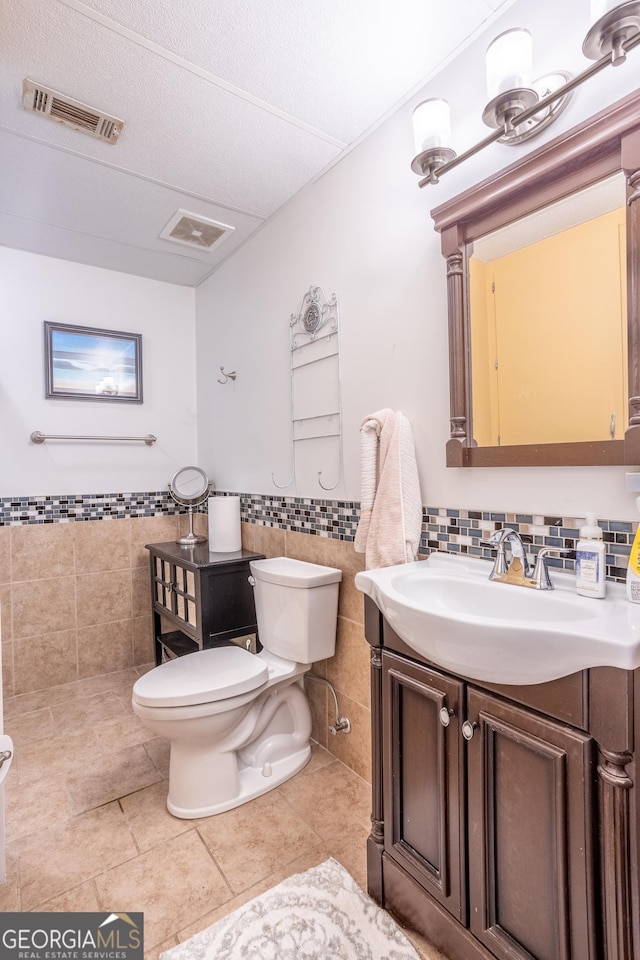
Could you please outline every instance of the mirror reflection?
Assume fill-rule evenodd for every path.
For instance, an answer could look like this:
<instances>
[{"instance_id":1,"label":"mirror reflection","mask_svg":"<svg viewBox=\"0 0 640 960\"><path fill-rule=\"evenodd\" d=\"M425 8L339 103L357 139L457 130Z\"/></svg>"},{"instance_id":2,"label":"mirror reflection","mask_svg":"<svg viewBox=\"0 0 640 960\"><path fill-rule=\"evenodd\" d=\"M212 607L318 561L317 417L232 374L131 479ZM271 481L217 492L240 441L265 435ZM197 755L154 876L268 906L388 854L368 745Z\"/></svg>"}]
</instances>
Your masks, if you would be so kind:
<instances>
[{"instance_id":1,"label":"mirror reflection","mask_svg":"<svg viewBox=\"0 0 640 960\"><path fill-rule=\"evenodd\" d=\"M470 320L473 436L475 446L493 446L623 439L628 417L628 386L625 223L625 177L619 173L467 245Z\"/></svg>"}]
</instances>

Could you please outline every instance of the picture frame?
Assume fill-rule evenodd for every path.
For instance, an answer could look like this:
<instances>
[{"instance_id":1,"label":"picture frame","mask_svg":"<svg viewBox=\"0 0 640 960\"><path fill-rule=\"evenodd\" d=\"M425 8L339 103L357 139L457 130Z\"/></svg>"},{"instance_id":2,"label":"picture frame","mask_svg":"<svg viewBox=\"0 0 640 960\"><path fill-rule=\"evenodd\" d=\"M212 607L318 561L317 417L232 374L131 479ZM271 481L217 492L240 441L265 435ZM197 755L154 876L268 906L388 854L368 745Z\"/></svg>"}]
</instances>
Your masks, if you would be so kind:
<instances>
[{"instance_id":1,"label":"picture frame","mask_svg":"<svg viewBox=\"0 0 640 960\"><path fill-rule=\"evenodd\" d=\"M45 398L138 403L142 403L142 338L141 334L44 321Z\"/></svg>"}]
</instances>

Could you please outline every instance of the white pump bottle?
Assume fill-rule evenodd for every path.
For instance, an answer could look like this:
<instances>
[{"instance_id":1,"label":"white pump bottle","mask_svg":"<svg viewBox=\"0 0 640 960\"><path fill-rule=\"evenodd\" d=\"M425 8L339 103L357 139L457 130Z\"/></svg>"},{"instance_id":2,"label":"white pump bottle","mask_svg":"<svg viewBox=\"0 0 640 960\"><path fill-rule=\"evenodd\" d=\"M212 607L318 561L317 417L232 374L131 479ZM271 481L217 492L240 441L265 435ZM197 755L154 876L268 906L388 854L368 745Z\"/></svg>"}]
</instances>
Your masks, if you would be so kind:
<instances>
[{"instance_id":1,"label":"white pump bottle","mask_svg":"<svg viewBox=\"0 0 640 960\"><path fill-rule=\"evenodd\" d=\"M604 598L606 591L605 568L605 557L606 551L602 530L597 524L596 514L586 514L586 524L580 528L580 539L577 544L576 551L576 588L578 593L585 596L596 598Z\"/></svg>"}]
</instances>

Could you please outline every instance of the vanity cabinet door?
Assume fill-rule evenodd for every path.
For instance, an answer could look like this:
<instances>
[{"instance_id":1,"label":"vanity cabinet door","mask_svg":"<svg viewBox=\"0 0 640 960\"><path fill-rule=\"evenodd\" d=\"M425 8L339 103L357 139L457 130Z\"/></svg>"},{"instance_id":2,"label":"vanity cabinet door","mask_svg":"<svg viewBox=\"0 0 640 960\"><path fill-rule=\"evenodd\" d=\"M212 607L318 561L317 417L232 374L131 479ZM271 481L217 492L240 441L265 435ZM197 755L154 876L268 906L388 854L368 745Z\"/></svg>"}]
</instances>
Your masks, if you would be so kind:
<instances>
[{"instance_id":1,"label":"vanity cabinet door","mask_svg":"<svg viewBox=\"0 0 640 960\"><path fill-rule=\"evenodd\" d=\"M463 726L467 737L469 834L470 926L473 933L499 960L595 960L600 954L596 943L593 884L594 858L592 846L595 782L593 741L585 733L556 723L472 688L467 691L467 723Z\"/></svg>"},{"instance_id":2,"label":"vanity cabinet door","mask_svg":"<svg viewBox=\"0 0 640 960\"><path fill-rule=\"evenodd\" d=\"M461 682L419 665L384 652L382 656L383 684L382 710L384 738L383 775L384 837L385 853L391 857L427 891L458 919L466 920L464 825L464 775L461 765L463 752L459 721L464 686Z\"/></svg>"}]
</instances>

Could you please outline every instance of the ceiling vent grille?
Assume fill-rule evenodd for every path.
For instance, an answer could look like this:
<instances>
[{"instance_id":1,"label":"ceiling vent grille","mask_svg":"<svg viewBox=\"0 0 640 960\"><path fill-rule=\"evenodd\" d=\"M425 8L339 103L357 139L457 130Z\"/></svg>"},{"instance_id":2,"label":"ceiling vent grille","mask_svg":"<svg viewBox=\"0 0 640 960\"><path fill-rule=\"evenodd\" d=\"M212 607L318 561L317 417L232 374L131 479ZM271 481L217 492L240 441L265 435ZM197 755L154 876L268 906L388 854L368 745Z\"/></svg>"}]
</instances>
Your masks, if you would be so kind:
<instances>
[{"instance_id":1,"label":"ceiling vent grille","mask_svg":"<svg viewBox=\"0 0 640 960\"><path fill-rule=\"evenodd\" d=\"M61 93L26 78L23 82L23 105L26 110L34 112L112 144L117 142L124 122L88 105L65 96Z\"/></svg>"},{"instance_id":2,"label":"ceiling vent grille","mask_svg":"<svg viewBox=\"0 0 640 960\"><path fill-rule=\"evenodd\" d=\"M218 222L184 210L178 210L160 233L160 237L178 243L207 250L218 244L236 228L229 225Z\"/></svg>"}]
</instances>

